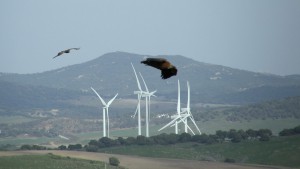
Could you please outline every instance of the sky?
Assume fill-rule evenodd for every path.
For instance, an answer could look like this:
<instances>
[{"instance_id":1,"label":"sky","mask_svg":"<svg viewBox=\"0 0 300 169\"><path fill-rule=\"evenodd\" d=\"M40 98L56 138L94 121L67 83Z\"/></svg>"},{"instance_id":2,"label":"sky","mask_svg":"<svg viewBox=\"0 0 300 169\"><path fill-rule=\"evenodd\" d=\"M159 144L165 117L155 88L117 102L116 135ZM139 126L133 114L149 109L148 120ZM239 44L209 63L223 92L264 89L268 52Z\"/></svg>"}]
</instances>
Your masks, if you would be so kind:
<instances>
[{"instance_id":1,"label":"sky","mask_svg":"<svg viewBox=\"0 0 300 169\"><path fill-rule=\"evenodd\" d=\"M0 72L25 74L30 73L38 73L88 61L110 52L120 51L150 56L163 55L181 55L202 62L257 72L268 73L279 75L300 74L300 0L294 0L153 0L53 0L49 1L43 0L0 0ZM59 51L73 47L80 47L81 49L54 59L52 59Z\"/></svg>"}]
</instances>

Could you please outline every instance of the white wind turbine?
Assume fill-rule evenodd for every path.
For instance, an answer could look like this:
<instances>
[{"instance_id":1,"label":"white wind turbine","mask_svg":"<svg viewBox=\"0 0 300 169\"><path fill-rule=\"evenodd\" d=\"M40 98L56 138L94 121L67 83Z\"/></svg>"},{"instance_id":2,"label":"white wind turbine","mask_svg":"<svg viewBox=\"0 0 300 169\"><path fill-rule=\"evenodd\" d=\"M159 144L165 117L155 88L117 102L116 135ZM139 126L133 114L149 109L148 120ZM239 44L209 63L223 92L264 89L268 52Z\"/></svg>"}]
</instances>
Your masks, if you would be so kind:
<instances>
[{"instance_id":1,"label":"white wind turbine","mask_svg":"<svg viewBox=\"0 0 300 169\"><path fill-rule=\"evenodd\" d=\"M183 119L185 122L185 132L187 132L187 119L189 118L192 122L198 131L201 136L201 132L194 119L190 109L190 86L188 81L187 80L188 95L187 102L187 106L186 108L182 108L181 110L182 112L180 113L185 114L185 117ZM195 135L195 134L191 129L190 131Z\"/></svg>"},{"instance_id":2,"label":"white wind turbine","mask_svg":"<svg viewBox=\"0 0 300 169\"><path fill-rule=\"evenodd\" d=\"M173 120L158 130L159 131L160 131L170 126L170 127L175 126L175 133L178 134L178 125L181 121L182 122L185 124L185 131L186 133L188 128L193 133L192 129L188 126L186 119L188 115L189 114L183 113L181 112L180 103L180 83L178 79L178 95L177 110L177 114L176 114L170 117L173 119Z\"/></svg>"},{"instance_id":3,"label":"white wind turbine","mask_svg":"<svg viewBox=\"0 0 300 169\"><path fill-rule=\"evenodd\" d=\"M133 93L138 95L138 104L135 113L133 117L135 117L138 112L138 135L141 135L141 117L140 110L141 110L140 106L141 98L144 97L145 97L146 102L145 100L146 106L145 105L146 112L146 137L149 137L149 120L150 110L151 96L156 96L153 94L157 91L149 92L148 88L143 77L140 72L139 74L144 84L146 91L143 91L140 84L139 80L134 67L132 63L131 64L136 78L139 91L133 91L135 92Z\"/></svg>"},{"instance_id":4,"label":"white wind turbine","mask_svg":"<svg viewBox=\"0 0 300 169\"><path fill-rule=\"evenodd\" d=\"M117 97L118 93L110 100L106 103L97 92L96 90L91 87L91 88L95 93L98 97L103 105L103 137L109 137L109 116L108 109L110 105L114 100ZM107 130L106 129L106 114L107 116ZM106 135L106 130L107 132L107 133Z\"/></svg>"},{"instance_id":5,"label":"white wind turbine","mask_svg":"<svg viewBox=\"0 0 300 169\"><path fill-rule=\"evenodd\" d=\"M187 108L180 108L180 84L178 79L178 97L177 110L177 114L171 117L174 119L166 125L157 131L160 131L169 126L171 127L175 126L175 133L178 134L178 124L182 122L184 123L185 127L185 131L187 134L188 130L188 129L195 135L194 131L191 129L187 123L187 119L190 118L190 119L193 123L199 132L201 134L200 130L196 124L194 119L191 113L190 108L190 89L189 82L187 82L188 94L187 104Z\"/></svg>"}]
</instances>

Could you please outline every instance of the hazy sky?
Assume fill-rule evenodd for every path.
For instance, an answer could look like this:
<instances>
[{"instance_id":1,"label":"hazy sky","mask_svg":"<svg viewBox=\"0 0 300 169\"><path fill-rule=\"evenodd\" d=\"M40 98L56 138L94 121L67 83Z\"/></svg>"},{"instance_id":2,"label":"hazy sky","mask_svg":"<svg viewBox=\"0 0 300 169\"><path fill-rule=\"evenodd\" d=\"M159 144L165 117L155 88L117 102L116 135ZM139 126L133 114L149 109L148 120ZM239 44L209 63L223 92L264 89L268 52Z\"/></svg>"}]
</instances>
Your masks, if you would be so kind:
<instances>
[{"instance_id":1,"label":"hazy sky","mask_svg":"<svg viewBox=\"0 0 300 169\"><path fill-rule=\"evenodd\" d=\"M25 73L32 73L41 72L87 61L109 52L120 51L146 55L182 55L203 62L227 66L246 70L284 75L293 74L300 74L300 0L210 0L204 1L196 0L58 0L0 0L0 72ZM80 51L73 51L67 55L52 59L59 51L71 47L81 47Z\"/></svg>"}]
</instances>

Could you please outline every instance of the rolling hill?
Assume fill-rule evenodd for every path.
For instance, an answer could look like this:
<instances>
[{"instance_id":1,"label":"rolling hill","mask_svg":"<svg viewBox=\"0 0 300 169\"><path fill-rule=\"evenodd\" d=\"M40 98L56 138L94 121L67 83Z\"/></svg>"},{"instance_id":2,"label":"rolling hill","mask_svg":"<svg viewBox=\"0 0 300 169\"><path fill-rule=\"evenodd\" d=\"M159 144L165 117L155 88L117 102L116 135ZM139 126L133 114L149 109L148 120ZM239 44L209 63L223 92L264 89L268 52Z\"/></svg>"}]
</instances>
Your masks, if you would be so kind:
<instances>
[{"instance_id":1,"label":"rolling hill","mask_svg":"<svg viewBox=\"0 0 300 169\"><path fill-rule=\"evenodd\" d=\"M165 113L170 115L175 111L177 96L177 79L181 80L181 89L182 103L186 102L186 80L190 81L191 89L191 98L193 115L197 121L203 122L215 119L231 121L245 121L267 118L299 118L297 107L290 111L286 111L290 104L299 104L300 88L300 75L281 76L252 72L216 65L199 62L182 56L149 56L153 57L164 57L171 61L179 70L178 75L166 80L160 79L160 71L139 63L146 56L122 52L112 52L85 63L64 67L59 69L33 74L22 74L0 73L0 117L5 120L0 121L0 128L11 133L31 133L35 135L37 131L43 135L48 135L50 129L55 135L59 131L63 133L76 133L101 130L99 111L102 110L98 99L90 89L91 85L107 100L119 93L110 110L111 128L127 128L136 126L136 120L131 118L136 108L136 97L133 93L137 86L133 71L130 62L134 65L136 70L142 73L150 90L157 90L156 96L151 103L151 126L160 125L168 121L168 118L157 118L156 116ZM215 109L210 107L211 104L224 105L252 105L248 107L227 108L222 107ZM5 118L15 122L12 118L20 119L20 115L24 122L12 123L6 123ZM290 99L269 103L265 101L283 99L289 97Z\"/></svg>"},{"instance_id":2,"label":"rolling hill","mask_svg":"<svg viewBox=\"0 0 300 169\"><path fill-rule=\"evenodd\" d=\"M182 87L181 91L186 92L185 82L190 80L192 95L191 95L193 103L213 103L236 104L243 104L252 103L274 99L278 99L291 96L300 96L300 75L282 76L252 72L216 65L199 62L179 55L169 56L147 56L148 57L164 57L171 61L179 70L178 75L166 80L160 79L160 72L153 68L139 64L146 56L142 55L120 52L114 52L105 54L93 60L80 64L65 67L55 70L32 74L20 74L0 73L0 80L20 85L40 86L57 89L65 89L83 92L91 93L90 87L92 86L100 92L105 97L110 97L118 92L120 98L135 98L132 91L137 90L136 81L130 63L133 63L137 71L142 73L150 90L158 90L157 95L158 99L167 100L176 99L177 87L177 79L181 79Z\"/></svg>"}]
</instances>

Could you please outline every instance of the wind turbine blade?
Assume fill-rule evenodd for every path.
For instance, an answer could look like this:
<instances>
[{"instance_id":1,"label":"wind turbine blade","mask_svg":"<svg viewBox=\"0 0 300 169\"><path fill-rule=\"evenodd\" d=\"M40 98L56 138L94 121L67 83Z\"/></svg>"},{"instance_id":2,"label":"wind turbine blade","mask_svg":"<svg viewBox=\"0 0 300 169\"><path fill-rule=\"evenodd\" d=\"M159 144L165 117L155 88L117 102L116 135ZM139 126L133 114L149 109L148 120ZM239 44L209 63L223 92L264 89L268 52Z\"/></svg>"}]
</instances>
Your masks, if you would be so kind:
<instances>
[{"instance_id":1,"label":"wind turbine blade","mask_svg":"<svg viewBox=\"0 0 300 169\"><path fill-rule=\"evenodd\" d=\"M102 103L102 104L106 106L106 104L99 94L98 94L96 90L91 87L91 88L98 97Z\"/></svg>"},{"instance_id":2,"label":"wind turbine blade","mask_svg":"<svg viewBox=\"0 0 300 169\"><path fill-rule=\"evenodd\" d=\"M195 134L191 128L189 126L184 120L185 119L180 118L180 119L187 127L191 132L195 135Z\"/></svg>"},{"instance_id":3,"label":"wind turbine blade","mask_svg":"<svg viewBox=\"0 0 300 169\"><path fill-rule=\"evenodd\" d=\"M193 117L194 116L190 116L190 118L193 123L200 134L201 134L201 132L196 123Z\"/></svg>"},{"instance_id":4,"label":"wind turbine blade","mask_svg":"<svg viewBox=\"0 0 300 169\"><path fill-rule=\"evenodd\" d=\"M141 94L138 94L138 102L136 110L134 115L133 116L134 119L138 111L139 105L140 107Z\"/></svg>"},{"instance_id":5,"label":"wind turbine blade","mask_svg":"<svg viewBox=\"0 0 300 169\"><path fill-rule=\"evenodd\" d=\"M142 91L141 86L139 82L139 80L134 67L132 63L131 64L134 71L135 76L136 78L139 90Z\"/></svg>"},{"instance_id":6,"label":"wind turbine blade","mask_svg":"<svg viewBox=\"0 0 300 169\"><path fill-rule=\"evenodd\" d=\"M185 123L184 120L189 116L180 116L180 121L177 123L180 124L181 122Z\"/></svg>"},{"instance_id":7,"label":"wind turbine blade","mask_svg":"<svg viewBox=\"0 0 300 169\"><path fill-rule=\"evenodd\" d=\"M158 91L156 90L152 92L150 92L150 95L156 97L154 94L155 93Z\"/></svg>"},{"instance_id":8,"label":"wind turbine blade","mask_svg":"<svg viewBox=\"0 0 300 169\"><path fill-rule=\"evenodd\" d=\"M179 115L178 117L174 119L170 122L164 126L160 129L157 131L160 131L171 125L173 124L171 123L173 123L179 118L181 117Z\"/></svg>"},{"instance_id":9,"label":"wind turbine blade","mask_svg":"<svg viewBox=\"0 0 300 169\"><path fill-rule=\"evenodd\" d=\"M139 71L139 73L141 77L147 92L149 92L148 88L143 77L141 73Z\"/></svg>"},{"instance_id":10,"label":"wind turbine blade","mask_svg":"<svg viewBox=\"0 0 300 169\"><path fill-rule=\"evenodd\" d=\"M178 79L178 96L177 109L177 113L180 114L180 83Z\"/></svg>"},{"instance_id":11,"label":"wind turbine blade","mask_svg":"<svg viewBox=\"0 0 300 169\"><path fill-rule=\"evenodd\" d=\"M118 93L107 103L107 107L110 106L110 105L118 95Z\"/></svg>"},{"instance_id":12,"label":"wind turbine blade","mask_svg":"<svg viewBox=\"0 0 300 169\"><path fill-rule=\"evenodd\" d=\"M187 109L190 109L190 86L188 80L187 83L188 92L187 105Z\"/></svg>"},{"instance_id":13,"label":"wind turbine blade","mask_svg":"<svg viewBox=\"0 0 300 169\"><path fill-rule=\"evenodd\" d=\"M195 134L191 128L187 125L188 128L192 133L194 136Z\"/></svg>"},{"instance_id":14,"label":"wind turbine blade","mask_svg":"<svg viewBox=\"0 0 300 169\"><path fill-rule=\"evenodd\" d=\"M137 113L138 109L138 107L139 105L137 105L135 112L133 116L134 119Z\"/></svg>"}]
</instances>

